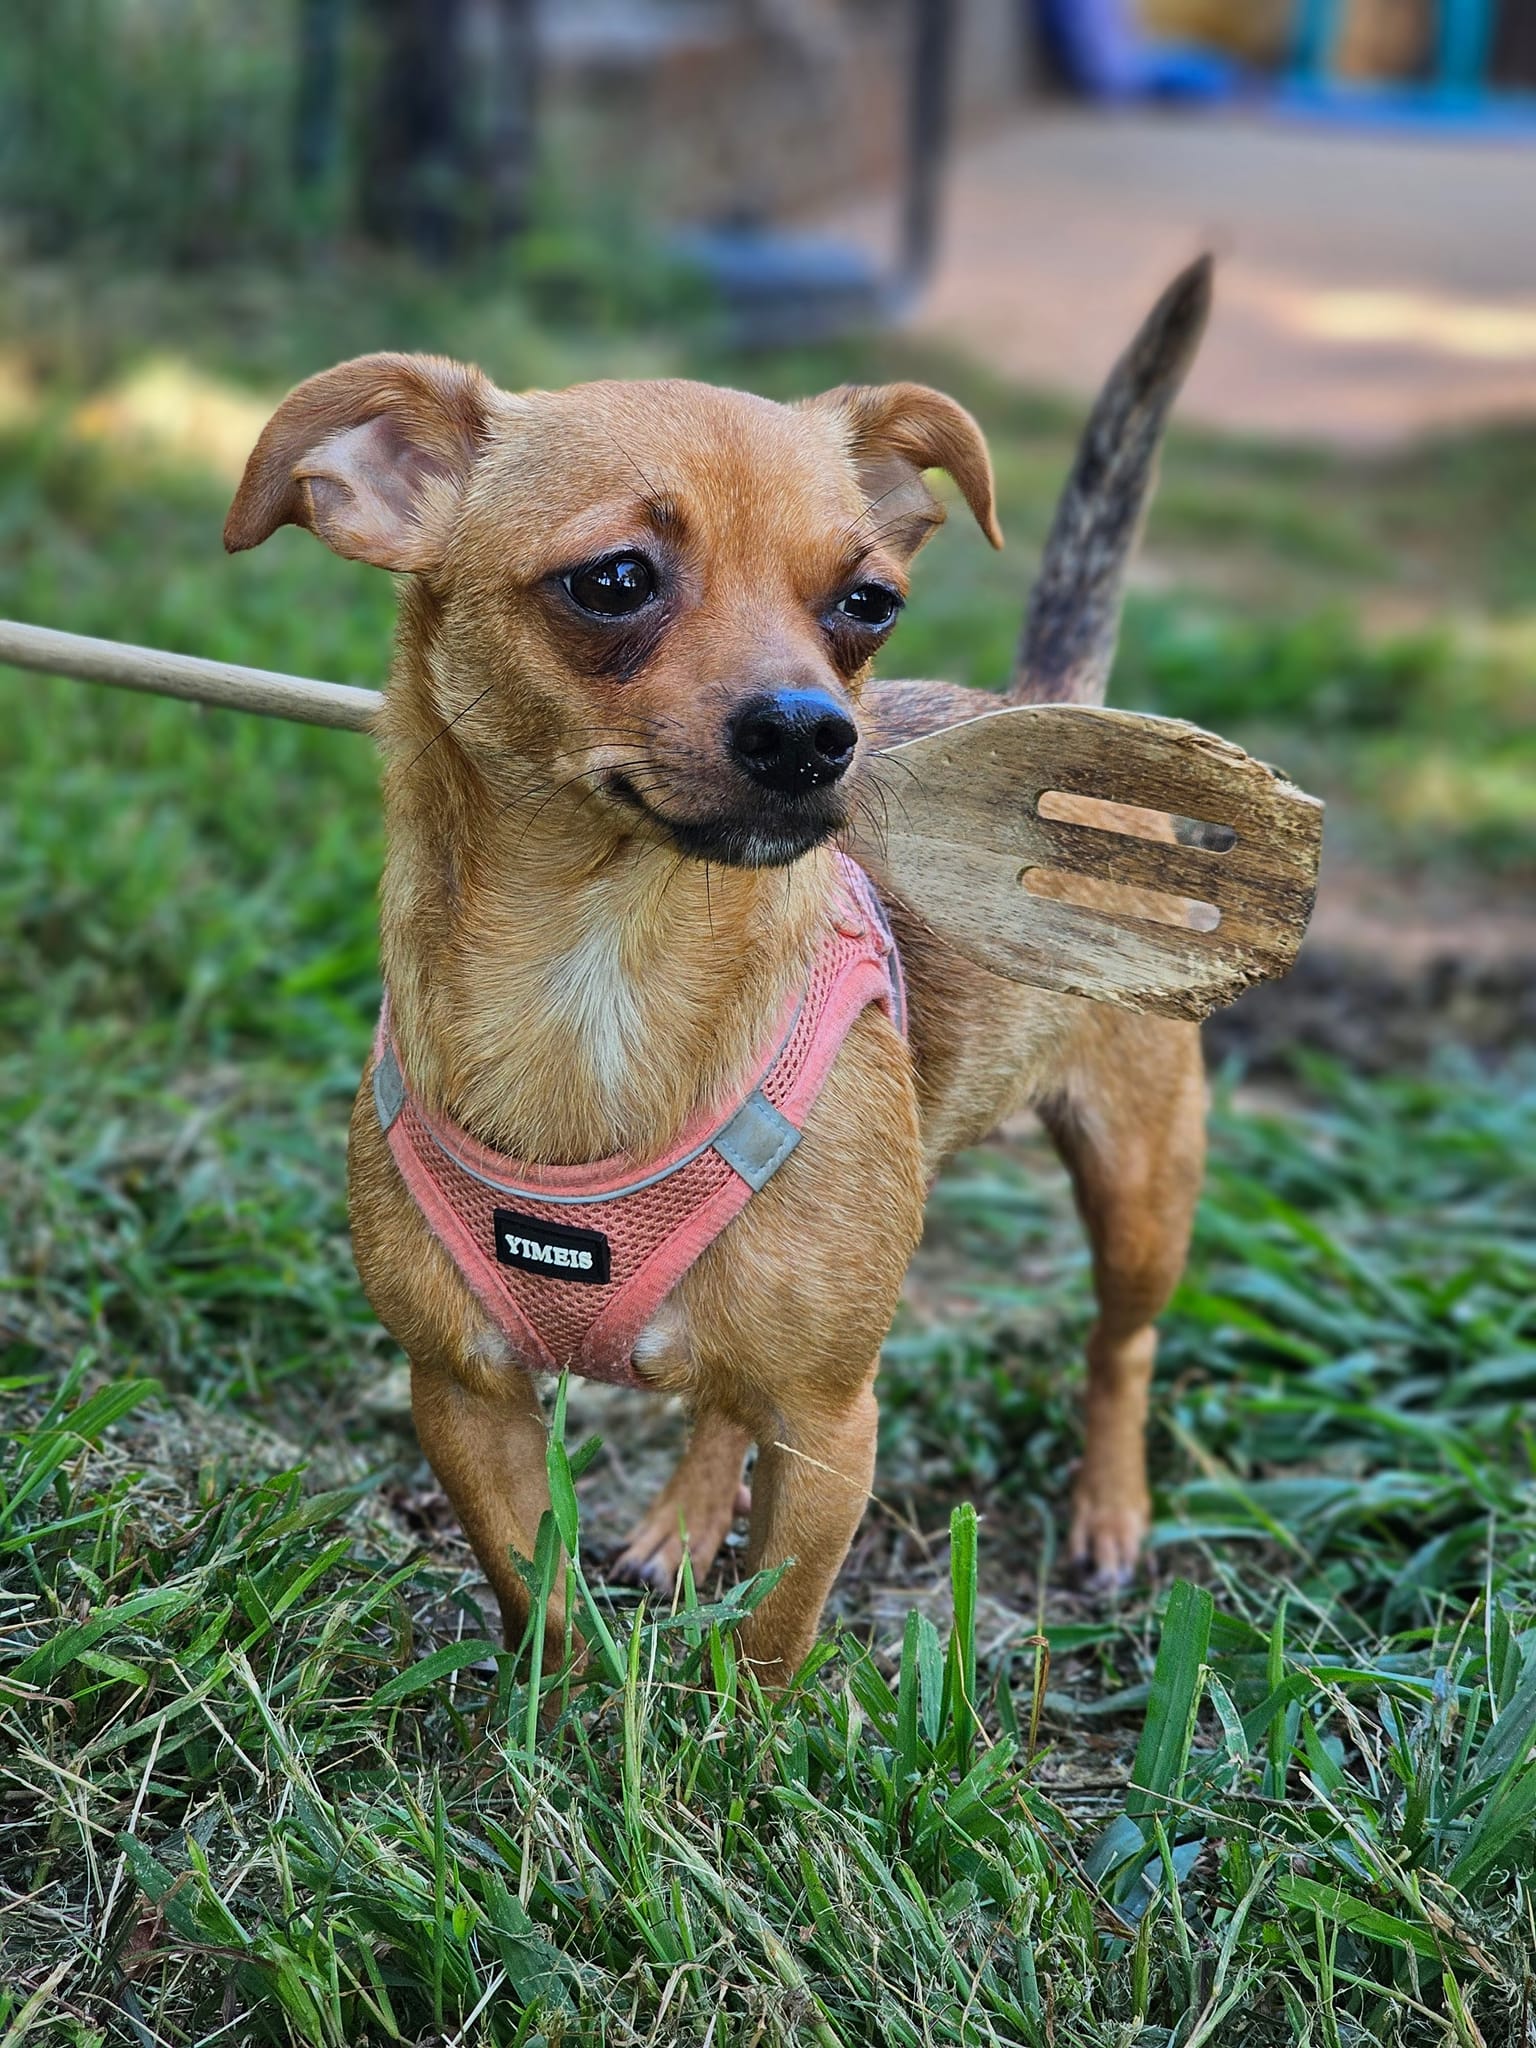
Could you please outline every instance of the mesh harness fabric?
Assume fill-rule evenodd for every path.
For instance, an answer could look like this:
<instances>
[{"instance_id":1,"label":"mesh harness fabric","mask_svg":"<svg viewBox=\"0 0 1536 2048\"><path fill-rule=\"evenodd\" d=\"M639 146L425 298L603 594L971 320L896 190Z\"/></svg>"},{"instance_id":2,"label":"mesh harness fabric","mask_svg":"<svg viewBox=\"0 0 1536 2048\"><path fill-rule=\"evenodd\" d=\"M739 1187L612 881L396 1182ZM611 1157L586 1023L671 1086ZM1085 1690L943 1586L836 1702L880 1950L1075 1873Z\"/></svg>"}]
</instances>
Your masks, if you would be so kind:
<instances>
[{"instance_id":1,"label":"mesh harness fabric","mask_svg":"<svg viewBox=\"0 0 1536 2048\"><path fill-rule=\"evenodd\" d=\"M877 1002L905 1035L905 994L899 959L885 911L863 869L839 853L831 920L804 987L779 1020L755 1080L733 1104L695 1119L664 1158L643 1164L623 1155L577 1167L531 1166L493 1152L452 1122L430 1115L410 1091L391 1040L387 996L375 1042L372 1086L377 1117L406 1185L436 1236L528 1370L573 1372L612 1383L643 1386L632 1362L636 1339L680 1278L790 1155L850 1027L866 1007Z\"/></svg>"}]
</instances>

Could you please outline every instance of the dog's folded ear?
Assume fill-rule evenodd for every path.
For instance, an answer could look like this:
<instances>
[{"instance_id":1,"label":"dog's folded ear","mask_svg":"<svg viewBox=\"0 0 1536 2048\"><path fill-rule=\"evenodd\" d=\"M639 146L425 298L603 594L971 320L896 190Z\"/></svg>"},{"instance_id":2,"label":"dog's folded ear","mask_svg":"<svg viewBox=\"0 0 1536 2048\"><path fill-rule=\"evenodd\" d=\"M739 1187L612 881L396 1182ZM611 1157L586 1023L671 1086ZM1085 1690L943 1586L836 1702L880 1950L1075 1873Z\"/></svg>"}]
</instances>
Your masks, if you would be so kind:
<instances>
[{"instance_id":1,"label":"dog's folded ear","mask_svg":"<svg viewBox=\"0 0 1536 2048\"><path fill-rule=\"evenodd\" d=\"M924 470L941 468L952 477L984 534L996 549L1004 543L996 515L992 465L982 431L970 413L943 393L911 382L880 386L843 386L808 402L813 409L832 412L855 462L883 543L911 556L945 517L943 508L921 481Z\"/></svg>"},{"instance_id":2,"label":"dog's folded ear","mask_svg":"<svg viewBox=\"0 0 1536 2048\"><path fill-rule=\"evenodd\" d=\"M396 571L428 571L442 561L460 494L483 438L498 392L479 370L438 357L382 353L351 360L308 379L290 392L266 426L247 464L224 527L224 546L234 553L257 545L286 523L305 527L340 555Z\"/></svg>"}]
</instances>

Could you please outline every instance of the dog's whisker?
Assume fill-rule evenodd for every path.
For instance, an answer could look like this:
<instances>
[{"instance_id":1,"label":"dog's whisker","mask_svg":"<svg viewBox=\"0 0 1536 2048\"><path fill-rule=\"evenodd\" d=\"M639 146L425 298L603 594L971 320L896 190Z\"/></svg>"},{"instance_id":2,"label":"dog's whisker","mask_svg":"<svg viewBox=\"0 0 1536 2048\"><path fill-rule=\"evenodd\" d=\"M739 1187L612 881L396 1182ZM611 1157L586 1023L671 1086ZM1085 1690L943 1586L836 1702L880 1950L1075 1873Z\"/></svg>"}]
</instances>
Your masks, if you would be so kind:
<instances>
[{"instance_id":1,"label":"dog's whisker","mask_svg":"<svg viewBox=\"0 0 1536 2048\"><path fill-rule=\"evenodd\" d=\"M662 495L631 452L621 443L611 429L605 423L603 430L614 447L630 466L639 478L649 498L658 500Z\"/></svg>"},{"instance_id":2,"label":"dog's whisker","mask_svg":"<svg viewBox=\"0 0 1536 2048\"><path fill-rule=\"evenodd\" d=\"M677 851L658 894L658 900L665 897L678 874L690 858L684 851Z\"/></svg>"},{"instance_id":3,"label":"dog's whisker","mask_svg":"<svg viewBox=\"0 0 1536 2048\"><path fill-rule=\"evenodd\" d=\"M627 773L632 770L642 770L652 765L652 757L648 754L638 754L627 760L577 770L553 784L553 790L569 787L573 783L586 780L591 777L614 773ZM545 786L542 779L535 779L526 786L520 795L503 806L503 813Z\"/></svg>"},{"instance_id":4,"label":"dog's whisker","mask_svg":"<svg viewBox=\"0 0 1536 2048\"><path fill-rule=\"evenodd\" d=\"M584 775L577 775L568 778L555 786L546 796L532 817L527 821L517 841L517 849L521 848L530 832L548 807L558 796L573 788L580 789L584 803L595 799L597 792L588 785Z\"/></svg>"},{"instance_id":5,"label":"dog's whisker","mask_svg":"<svg viewBox=\"0 0 1536 2048\"><path fill-rule=\"evenodd\" d=\"M871 779L878 780L878 769L886 767L895 768L906 774L910 781L916 783L919 779L915 770L910 764L889 750L878 750L867 759L866 770Z\"/></svg>"},{"instance_id":6,"label":"dog's whisker","mask_svg":"<svg viewBox=\"0 0 1536 2048\"><path fill-rule=\"evenodd\" d=\"M888 853L889 837L889 819L887 811L881 821L877 821L866 796L861 793L854 796L853 807L856 815L867 823L870 838L875 840L883 857ZM875 791L881 796L883 806L883 792Z\"/></svg>"},{"instance_id":7,"label":"dog's whisker","mask_svg":"<svg viewBox=\"0 0 1536 2048\"><path fill-rule=\"evenodd\" d=\"M881 802L883 811L888 821L893 803L903 824L909 822L909 814L905 796L901 791L890 789L872 772L863 777L860 787L861 796L866 790L878 796Z\"/></svg>"},{"instance_id":8,"label":"dog's whisker","mask_svg":"<svg viewBox=\"0 0 1536 2048\"><path fill-rule=\"evenodd\" d=\"M405 773L409 773L430 750L489 694L494 685L488 683L481 692L443 725L406 765Z\"/></svg>"},{"instance_id":9,"label":"dog's whisker","mask_svg":"<svg viewBox=\"0 0 1536 2048\"><path fill-rule=\"evenodd\" d=\"M872 550L878 547L885 541L902 530L908 523L907 515L903 515L885 523L868 534L860 537L860 545L866 549Z\"/></svg>"},{"instance_id":10,"label":"dog's whisker","mask_svg":"<svg viewBox=\"0 0 1536 2048\"><path fill-rule=\"evenodd\" d=\"M882 817L882 844L888 853L890 829L890 800L885 790L878 785L874 785L874 794L879 797Z\"/></svg>"},{"instance_id":11,"label":"dog's whisker","mask_svg":"<svg viewBox=\"0 0 1536 2048\"><path fill-rule=\"evenodd\" d=\"M855 852L861 837L865 836L872 840L878 838L873 823L861 805L855 804L854 813L836 839L836 843L843 852L851 854Z\"/></svg>"},{"instance_id":12,"label":"dog's whisker","mask_svg":"<svg viewBox=\"0 0 1536 2048\"><path fill-rule=\"evenodd\" d=\"M899 480L865 506L863 510L844 530L842 538L845 543L851 542L857 537L859 528L891 495L905 487L905 478Z\"/></svg>"}]
</instances>

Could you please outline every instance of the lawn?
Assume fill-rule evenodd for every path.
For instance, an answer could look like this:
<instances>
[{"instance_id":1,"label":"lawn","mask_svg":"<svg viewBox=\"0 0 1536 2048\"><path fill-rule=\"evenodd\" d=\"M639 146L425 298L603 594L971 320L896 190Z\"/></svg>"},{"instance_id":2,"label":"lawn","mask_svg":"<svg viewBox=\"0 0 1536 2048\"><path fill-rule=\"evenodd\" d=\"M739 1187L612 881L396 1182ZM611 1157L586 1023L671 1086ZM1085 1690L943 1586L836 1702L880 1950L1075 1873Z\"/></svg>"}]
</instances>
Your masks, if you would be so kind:
<instances>
[{"instance_id":1,"label":"lawn","mask_svg":"<svg viewBox=\"0 0 1536 2048\"><path fill-rule=\"evenodd\" d=\"M784 1700L762 1701L734 1662L733 1619L758 1595L732 1556L668 1613L602 1586L602 1557L678 1437L669 1412L577 1385L552 1419L553 1516L533 1578L573 1558L593 1669L573 1683L556 1640L497 1651L472 1562L410 1439L399 1354L373 1323L351 1270L342 1206L345 1115L378 998L373 909L381 840L367 743L0 671L0 1401L0 2043L237 2042L1116 2044L1526 2042L1536 2038L1536 1437L1536 1066L1458 1051L1363 1075L1309 1045L1217 1072L1213 1167L1189 1276L1167 1318L1152 1423L1158 1522L1144 1582L1112 1607L1077 1592L1057 1558L1088 1301L1084 1255L1056 1167L1031 1128L1009 1128L945 1177L884 1364L881 1474L821 1652ZM510 383L685 366L785 395L855 376L923 375L957 389L993 436L1010 549L994 559L957 520L926 555L890 669L1000 682L1075 422L1071 413L889 343L749 364L615 325L569 336L494 279L460 294L376 272L314 277L300 308L254 273L196 286L31 278L0 326L0 613L345 681L378 683L388 655L389 583L290 534L233 563L216 539L246 424L292 378L363 346L435 346L476 356ZM1536 435L1510 432L1367 465L1188 436L1174 440L1128 620L1115 700L1196 717L1255 747L1330 798L1330 858L1407 899L1430 890L1474 913L1526 900L1536 869Z\"/></svg>"}]
</instances>

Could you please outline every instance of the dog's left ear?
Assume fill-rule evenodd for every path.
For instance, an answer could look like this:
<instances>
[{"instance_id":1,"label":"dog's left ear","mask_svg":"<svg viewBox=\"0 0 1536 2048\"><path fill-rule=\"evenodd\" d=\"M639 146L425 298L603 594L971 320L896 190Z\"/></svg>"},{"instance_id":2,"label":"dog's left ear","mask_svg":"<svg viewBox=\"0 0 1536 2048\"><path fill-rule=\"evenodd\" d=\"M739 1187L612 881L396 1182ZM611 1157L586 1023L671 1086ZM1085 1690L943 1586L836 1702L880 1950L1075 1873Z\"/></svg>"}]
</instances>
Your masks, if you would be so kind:
<instances>
[{"instance_id":1,"label":"dog's left ear","mask_svg":"<svg viewBox=\"0 0 1536 2048\"><path fill-rule=\"evenodd\" d=\"M258 545L284 524L302 525L339 555L399 572L431 571L444 559L459 498L501 394L479 370L438 357L379 353L340 364L307 380L288 395L264 429L250 457L225 523L223 544L232 553Z\"/></svg>"},{"instance_id":2,"label":"dog's left ear","mask_svg":"<svg viewBox=\"0 0 1536 2048\"><path fill-rule=\"evenodd\" d=\"M951 475L980 527L995 549L1004 544L996 513L992 468L984 436L976 420L954 400L931 388L909 382L882 386L843 386L808 402L811 408L831 413L841 427L883 542L910 557L944 519L944 509L922 482L922 471L939 468Z\"/></svg>"}]
</instances>

